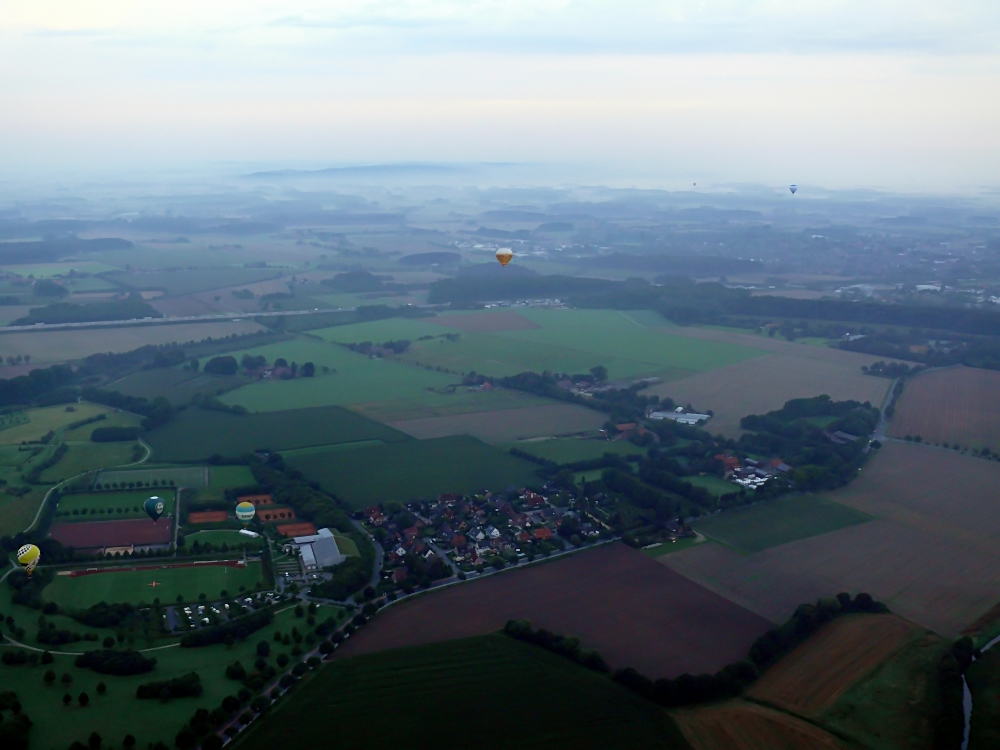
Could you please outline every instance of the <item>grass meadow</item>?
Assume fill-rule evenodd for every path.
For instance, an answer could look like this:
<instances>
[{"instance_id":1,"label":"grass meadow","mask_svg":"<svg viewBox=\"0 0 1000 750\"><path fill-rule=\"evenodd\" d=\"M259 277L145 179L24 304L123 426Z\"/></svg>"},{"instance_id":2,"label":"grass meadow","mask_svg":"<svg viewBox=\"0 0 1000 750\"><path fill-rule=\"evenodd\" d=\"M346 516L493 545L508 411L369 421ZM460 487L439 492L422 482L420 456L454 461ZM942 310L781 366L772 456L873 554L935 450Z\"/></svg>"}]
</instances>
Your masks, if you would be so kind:
<instances>
[{"instance_id":1,"label":"grass meadow","mask_svg":"<svg viewBox=\"0 0 1000 750\"><path fill-rule=\"evenodd\" d=\"M513 448L559 464L599 458L606 453L618 455L644 454L644 449L626 441L609 441L601 439L553 438L541 440L530 440L499 444L497 447L507 450Z\"/></svg>"},{"instance_id":2,"label":"grass meadow","mask_svg":"<svg viewBox=\"0 0 1000 750\"><path fill-rule=\"evenodd\" d=\"M134 736L140 749L159 741L173 748L176 734L198 708L214 709L226 695L235 695L241 684L225 677L226 666L237 660L248 669L256 657L256 644L263 639L271 642L272 650L268 662L274 665L277 655L291 650L273 643L275 631L286 633L303 622L289 609L278 612L270 625L230 648L222 644L198 648L179 648L175 639L167 639L168 647L146 653L158 660L153 672L129 677L107 676L73 666L74 657L57 655L52 665L0 666L0 684L14 686L24 710L33 720L30 738L31 748L65 748L75 741L85 743L94 730L103 737L105 747L120 748L126 733ZM181 698L165 702L158 700L137 700L135 696L137 685L151 681L178 677L192 671L199 674L205 692L197 698ZM12 607L5 596L0 604L0 612L12 613L19 622L33 632L38 612L22 607ZM72 681L68 687L61 684L45 685L42 678L48 668L54 669L57 675L69 674ZM63 616L52 616L58 627L83 630L79 624ZM59 647L63 651L81 651L95 648L95 643L83 642ZM341 614L342 609L323 605L316 614L319 619ZM90 704L82 709L76 700L81 691L90 696ZM63 707L62 695L69 692L74 698L70 707ZM114 631L90 628L102 639ZM97 693L96 684L106 682L107 692L102 696ZM147 643L137 642L135 648L147 648Z\"/></svg>"},{"instance_id":3,"label":"grass meadow","mask_svg":"<svg viewBox=\"0 0 1000 750\"><path fill-rule=\"evenodd\" d=\"M263 582L260 563L251 563L241 568L215 565L103 573L76 577L58 576L44 589L43 598L69 609L83 609L100 602L129 602L135 604L141 601L150 603L156 598L165 603L173 603L179 595L187 602L196 602L201 594L205 594L208 600L219 599L224 589L230 597L240 592L240 585L249 591Z\"/></svg>"},{"instance_id":4,"label":"grass meadow","mask_svg":"<svg viewBox=\"0 0 1000 750\"><path fill-rule=\"evenodd\" d=\"M748 508L730 510L692 524L693 528L714 540L744 553L749 554L796 540L818 535L871 520L871 516L844 505L812 496L796 496L765 501Z\"/></svg>"},{"instance_id":5,"label":"grass meadow","mask_svg":"<svg viewBox=\"0 0 1000 750\"><path fill-rule=\"evenodd\" d=\"M133 462L133 450L137 443L132 442L95 443L78 442L67 444L67 452L58 463L42 472L41 477L42 481L55 483L88 471L127 464ZM101 421L98 425L105 424Z\"/></svg>"},{"instance_id":6,"label":"grass meadow","mask_svg":"<svg viewBox=\"0 0 1000 750\"><path fill-rule=\"evenodd\" d=\"M430 440L410 441L354 450L289 456L286 462L357 509L382 501L404 501L416 498L430 498L448 492L475 492L485 489L498 490L510 485L521 486L540 482L532 464L467 436L457 436Z\"/></svg>"},{"instance_id":7,"label":"grass meadow","mask_svg":"<svg viewBox=\"0 0 1000 750\"><path fill-rule=\"evenodd\" d=\"M50 431L57 431L75 422L102 414L113 414L113 410L103 406L87 403L79 403L71 405L72 411L68 411L65 405L54 406L27 410L28 421L0 430L0 443L9 445L38 440ZM106 421L91 423L96 426L104 426ZM88 425L73 432L81 431L92 425Z\"/></svg>"},{"instance_id":8,"label":"grass meadow","mask_svg":"<svg viewBox=\"0 0 1000 750\"><path fill-rule=\"evenodd\" d=\"M395 748L412 743L414 737L425 737L429 744L442 749L464 747L472 735L477 748L592 748L602 750L612 747L684 748L671 719L661 709L608 679L542 649L497 634L334 661L317 672L278 706L270 718L254 727L237 745L237 750L324 745L334 730L338 743L346 747ZM392 721L386 721L386 706L390 707Z\"/></svg>"},{"instance_id":9,"label":"grass meadow","mask_svg":"<svg viewBox=\"0 0 1000 750\"><path fill-rule=\"evenodd\" d=\"M146 440L153 450L153 459L160 461L179 462L202 460L212 455L237 456L259 449L281 450L368 440L377 440L387 443L410 440L405 434L348 410L334 406L237 415L219 411L190 408L179 413L171 421L148 434ZM293 381L298 383L308 379Z\"/></svg>"},{"instance_id":10,"label":"grass meadow","mask_svg":"<svg viewBox=\"0 0 1000 750\"><path fill-rule=\"evenodd\" d=\"M133 373L113 383L108 387L129 396L151 399L162 395L175 404L188 403L195 394L217 395L219 391L228 391L248 381L238 376L224 376L201 373L193 373L180 368L172 368L160 367Z\"/></svg>"},{"instance_id":11,"label":"grass meadow","mask_svg":"<svg viewBox=\"0 0 1000 750\"><path fill-rule=\"evenodd\" d=\"M26 529L33 522L41 502L49 488L48 486L32 486L30 492L20 497L17 497L0 492L0 536L11 536Z\"/></svg>"},{"instance_id":12,"label":"grass meadow","mask_svg":"<svg viewBox=\"0 0 1000 750\"><path fill-rule=\"evenodd\" d=\"M195 532L185 536L186 545L190 546L197 542L203 545L209 543L217 547L225 544L232 548L243 545L253 548L261 548L265 542L260 538L253 538L240 534L238 530L224 529L214 529Z\"/></svg>"}]
</instances>

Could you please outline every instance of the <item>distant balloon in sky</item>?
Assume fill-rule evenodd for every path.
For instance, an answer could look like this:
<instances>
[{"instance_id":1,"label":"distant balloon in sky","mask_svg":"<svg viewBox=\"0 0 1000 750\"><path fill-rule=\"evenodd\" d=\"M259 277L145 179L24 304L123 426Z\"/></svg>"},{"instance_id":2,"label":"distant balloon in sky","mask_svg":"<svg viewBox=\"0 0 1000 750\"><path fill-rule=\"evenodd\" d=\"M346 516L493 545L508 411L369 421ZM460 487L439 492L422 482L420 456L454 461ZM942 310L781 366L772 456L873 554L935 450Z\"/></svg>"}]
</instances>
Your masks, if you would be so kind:
<instances>
[{"instance_id":1,"label":"distant balloon in sky","mask_svg":"<svg viewBox=\"0 0 1000 750\"><path fill-rule=\"evenodd\" d=\"M16 557L18 561L23 567L26 572L29 576L32 574L40 559L41 554L38 547L31 544L27 544L18 549Z\"/></svg>"},{"instance_id":2,"label":"distant balloon in sky","mask_svg":"<svg viewBox=\"0 0 1000 750\"><path fill-rule=\"evenodd\" d=\"M793 184L789 186L790 192L794 195L797 191L798 188L796 184Z\"/></svg>"},{"instance_id":3,"label":"distant balloon in sky","mask_svg":"<svg viewBox=\"0 0 1000 750\"><path fill-rule=\"evenodd\" d=\"M693 187L696 187L697 183L695 182L693 182Z\"/></svg>"},{"instance_id":4,"label":"distant balloon in sky","mask_svg":"<svg viewBox=\"0 0 1000 750\"><path fill-rule=\"evenodd\" d=\"M496 252L496 257L502 266L506 266L513 258L513 251L509 248L499 248Z\"/></svg>"},{"instance_id":5,"label":"distant balloon in sky","mask_svg":"<svg viewBox=\"0 0 1000 750\"><path fill-rule=\"evenodd\" d=\"M165 505L163 500L157 496L153 496L144 501L143 505L143 509L155 523L163 514L165 509Z\"/></svg>"},{"instance_id":6,"label":"distant balloon in sky","mask_svg":"<svg viewBox=\"0 0 1000 750\"><path fill-rule=\"evenodd\" d=\"M255 515L256 509L253 503L246 501L244 501L237 504L236 509L236 516L238 520L242 522L244 526L248 525Z\"/></svg>"}]
</instances>

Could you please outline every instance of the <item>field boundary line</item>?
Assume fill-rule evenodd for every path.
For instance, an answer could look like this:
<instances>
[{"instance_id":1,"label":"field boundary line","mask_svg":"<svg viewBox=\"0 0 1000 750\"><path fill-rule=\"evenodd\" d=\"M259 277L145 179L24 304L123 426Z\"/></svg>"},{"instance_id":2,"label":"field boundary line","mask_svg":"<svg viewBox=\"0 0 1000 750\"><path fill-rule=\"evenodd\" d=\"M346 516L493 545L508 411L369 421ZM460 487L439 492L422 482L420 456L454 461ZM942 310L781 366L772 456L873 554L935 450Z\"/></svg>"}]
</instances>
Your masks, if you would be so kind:
<instances>
[{"instance_id":1,"label":"field boundary line","mask_svg":"<svg viewBox=\"0 0 1000 750\"><path fill-rule=\"evenodd\" d=\"M755 698L743 694L739 699L749 703L755 704L774 711L803 721L847 743L853 747L863 750L874 750L871 746L865 744L856 738L845 733L841 730L828 727L816 720L796 713L795 712L769 702L763 699Z\"/></svg>"}]
</instances>

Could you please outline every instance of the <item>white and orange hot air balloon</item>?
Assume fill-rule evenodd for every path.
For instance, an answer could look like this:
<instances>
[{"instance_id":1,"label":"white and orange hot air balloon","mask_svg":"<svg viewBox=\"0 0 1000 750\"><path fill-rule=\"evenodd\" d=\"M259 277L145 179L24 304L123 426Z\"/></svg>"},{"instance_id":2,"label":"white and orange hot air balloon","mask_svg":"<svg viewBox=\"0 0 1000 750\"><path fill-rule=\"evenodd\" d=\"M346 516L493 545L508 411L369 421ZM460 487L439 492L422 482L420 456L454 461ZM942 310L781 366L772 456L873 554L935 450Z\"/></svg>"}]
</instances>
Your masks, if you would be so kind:
<instances>
[{"instance_id":1,"label":"white and orange hot air balloon","mask_svg":"<svg viewBox=\"0 0 1000 750\"><path fill-rule=\"evenodd\" d=\"M511 248L499 248L496 252L496 257L502 266L506 266L513 258L513 253Z\"/></svg>"}]
</instances>

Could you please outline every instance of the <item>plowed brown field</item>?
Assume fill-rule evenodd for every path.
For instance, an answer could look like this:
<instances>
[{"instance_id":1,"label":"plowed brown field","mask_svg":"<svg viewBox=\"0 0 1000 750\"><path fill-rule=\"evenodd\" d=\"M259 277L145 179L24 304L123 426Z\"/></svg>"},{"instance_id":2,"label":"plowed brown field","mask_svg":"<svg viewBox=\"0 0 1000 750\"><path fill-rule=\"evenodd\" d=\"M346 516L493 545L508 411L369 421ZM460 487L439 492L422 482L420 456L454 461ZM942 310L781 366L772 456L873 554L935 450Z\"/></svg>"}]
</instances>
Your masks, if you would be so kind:
<instances>
[{"instance_id":1,"label":"plowed brown field","mask_svg":"<svg viewBox=\"0 0 1000 750\"><path fill-rule=\"evenodd\" d=\"M673 712L675 721L694 750L841 750L844 746L831 735L819 728L799 719L762 706L742 701L733 701L727 703Z\"/></svg>"},{"instance_id":2,"label":"plowed brown field","mask_svg":"<svg viewBox=\"0 0 1000 750\"><path fill-rule=\"evenodd\" d=\"M955 444L974 449L986 447L995 450L1000 449L1000 371L961 367L923 374L908 381L897 406L896 413L890 423L890 434L895 437L921 436L925 442Z\"/></svg>"},{"instance_id":3,"label":"plowed brown field","mask_svg":"<svg viewBox=\"0 0 1000 750\"><path fill-rule=\"evenodd\" d=\"M597 649L613 667L632 666L653 679L688 673L714 672L730 662L744 658L752 642L774 624L708 591L623 544L610 544L553 562L490 576L480 581L457 585L390 607L336 651L339 658L388 649L438 642L497 631L510 619L524 619L558 633L578 636L586 647Z\"/></svg>"},{"instance_id":4,"label":"plowed brown field","mask_svg":"<svg viewBox=\"0 0 1000 750\"><path fill-rule=\"evenodd\" d=\"M771 668L750 688L749 696L807 716L816 716L831 706L852 684L882 663L912 635L921 631L909 622L892 614L847 615L830 623Z\"/></svg>"},{"instance_id":5,"label":"plowed brown field","mask_svg":"<svg viewBox=\"0 0 1000 750\"><path fill-rule=\"evenodd\" d=\"M1000 505L997 501L997 489L1000 485L1000 464L936 448L892 441L885 445L850 486L831 494L830 498L874 516L876 520L744 555L714 544L701 545L662 558L662 563L763 616L779 621L790 616L798 604L843 591L865 591L887 604L893 612L944 635L955 636L1000 601Z\"/></svg>"}]
</instances>

